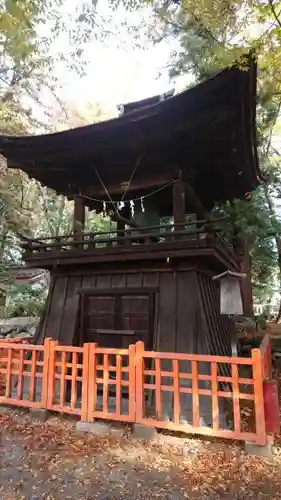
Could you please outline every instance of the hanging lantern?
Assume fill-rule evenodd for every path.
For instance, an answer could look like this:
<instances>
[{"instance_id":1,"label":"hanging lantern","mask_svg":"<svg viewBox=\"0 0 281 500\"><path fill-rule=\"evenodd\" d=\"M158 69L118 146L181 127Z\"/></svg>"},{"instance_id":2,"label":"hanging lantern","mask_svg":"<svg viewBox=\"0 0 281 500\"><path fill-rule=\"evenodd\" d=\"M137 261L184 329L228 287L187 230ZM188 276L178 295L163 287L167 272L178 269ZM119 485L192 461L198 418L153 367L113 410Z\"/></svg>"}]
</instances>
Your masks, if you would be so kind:
<instances>
[{"instance_id":1,"label":"hanging lantern","mask_svg":"<svg viewBox=\"0 0 281 500\"><path fill-rule=\"evenodd\" d=\"M223 315L243 315L243 307L241 291L240 280L246 278L246 274L234 272L228 270L213 277L213 280L220 280L220 313Z\"/></svg>"}]
</instances>

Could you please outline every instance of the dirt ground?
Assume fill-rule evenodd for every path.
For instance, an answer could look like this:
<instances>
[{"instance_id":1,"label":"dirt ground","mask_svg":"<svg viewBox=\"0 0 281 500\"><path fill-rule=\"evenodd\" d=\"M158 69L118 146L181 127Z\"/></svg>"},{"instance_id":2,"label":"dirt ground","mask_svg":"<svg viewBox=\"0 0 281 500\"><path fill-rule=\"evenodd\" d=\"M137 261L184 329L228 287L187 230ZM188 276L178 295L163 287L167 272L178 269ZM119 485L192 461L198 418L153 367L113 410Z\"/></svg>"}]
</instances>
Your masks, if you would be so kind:
<instances>
[{"instance_id":1,"label":"dirt ground","mask_svg":"<svg viewBox=\"0 0 281 500\"><path fill-rule=\"evenodd\" d=\"M122 427L103 436L76 433L74 420L54 416L45 423L31 421L29 412L3 409L0 413L1 444L0 467L0 500L104 500L123 499L128 500L155 499L172 500L195 499L209 500L222 499L281 499L281 452L276 448L273 460L267 461L263 459L246 456L242 448L236 444L230 443L203 441L159 434L157 440L148 444L131 438L129 427Z\"/></svg>"}]
</instances>

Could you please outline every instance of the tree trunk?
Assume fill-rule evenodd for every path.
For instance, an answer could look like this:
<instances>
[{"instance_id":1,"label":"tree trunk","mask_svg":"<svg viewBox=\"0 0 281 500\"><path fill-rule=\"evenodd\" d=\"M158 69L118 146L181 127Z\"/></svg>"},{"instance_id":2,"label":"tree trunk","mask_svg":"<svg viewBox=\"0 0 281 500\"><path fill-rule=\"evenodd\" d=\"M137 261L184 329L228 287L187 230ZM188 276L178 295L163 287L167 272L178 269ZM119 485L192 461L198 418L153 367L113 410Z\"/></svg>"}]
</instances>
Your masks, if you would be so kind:
<instances>
[{"instance_id":1,"label":"tree trunk","mask_svg":"<svg viewBox=\"0 0 281 500\"><path fill-rule=\"evenodd\" d=\"M280 278L281 276L281 241L280 237L276 236L275 239L278 252L278 263ZM278 313L275 319L276 324L277 323L280 321L281 315L281 297L280 295L280 300ZM281 289L281 279L280 281L280 291Z\"/></svg>"},{"instance_id":2,"label":"tree trunk","mask_svg":"<svg viewBox=\"0 0 281 500\"><path fill-rule=\"evenodd\" d=\"M276 217L275 212L274 205L271 198L266 184L264 184L264 191L269 210L271 216L275 218ZM274 238L275 238L275 241L278 254L278 263L280 278L281 276L281 238L277 233ZM278 313L275 319L275 322L278 323L281 317L281 297L280 295L280 300L279 309Z\"/></svg>"},{"instance_id":3,"label":"tree trunk","mask_svg":"<svg viewBox=\"0 0 281 500\"><path fill-rule=\"evenodd\" d=\"M249 248L249 244L247 240L240 237L236 236L234 242L234 247L235 253L239 261L240 265L240 272L246 274L246 278L241 281L241 291L244 315L247 317L253 317L253 296L252 292L251 271L251 258Z\"/></svg>"},{"instance_id":4,"label":"tree trunk","mask_svg":"<svg viewBox=\"0 0 281 500\"><path fill-rule=\"evenodd\" d=\"M281 316L281 300L280 300L278 312L276 317L275 320L276 323L279 323ZM280 261L279 263L279 269L280 267ZM280 289L281 287L281 281L280 283Z\"/></svg>"},{"instance_id":5,"label":"tree trunk","mask_svg":"<svg viewBox=\"0 0 281 500\"><path fill-rule=\"evenodd\" d=\"M8 232L7 227L6 229L3 223L3 231L0 246L0 263L3 263L3 260L6 246L7 240L7 236Z\"/></svg>"}]
</instances>

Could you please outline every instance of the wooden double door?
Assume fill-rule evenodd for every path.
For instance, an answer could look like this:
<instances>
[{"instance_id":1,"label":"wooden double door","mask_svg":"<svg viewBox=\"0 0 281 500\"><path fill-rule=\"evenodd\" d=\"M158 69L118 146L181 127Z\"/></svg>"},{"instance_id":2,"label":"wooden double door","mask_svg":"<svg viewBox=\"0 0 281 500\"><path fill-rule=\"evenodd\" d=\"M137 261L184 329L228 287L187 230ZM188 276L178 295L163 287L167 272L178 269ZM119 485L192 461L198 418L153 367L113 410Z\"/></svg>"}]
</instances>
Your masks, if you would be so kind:
<instances>
[{"instance_id":1,"label":"wooden double door","mask_svg":"<svg viewBox=\"0 0 281 500\"><path fill-rule=\"evenodd\" d=\"M116 291L112 290L87 292L81 294L80 321L80 338L79 343L90 342L96 342L100 347L123 348L128 348L129 345L141 340L145 343L145 347L150 350L153 346L154 314L154 294L137 291L123 289Z\"/></svg>"}]
</instances>

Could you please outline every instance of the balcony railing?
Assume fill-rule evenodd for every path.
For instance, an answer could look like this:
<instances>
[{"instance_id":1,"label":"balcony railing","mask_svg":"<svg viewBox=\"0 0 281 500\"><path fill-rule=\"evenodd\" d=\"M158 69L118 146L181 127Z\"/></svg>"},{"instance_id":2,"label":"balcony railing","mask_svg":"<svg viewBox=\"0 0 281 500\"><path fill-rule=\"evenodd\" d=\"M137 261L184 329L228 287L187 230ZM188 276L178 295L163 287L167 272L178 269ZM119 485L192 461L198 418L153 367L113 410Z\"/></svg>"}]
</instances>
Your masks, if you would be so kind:
<instances>
[{"instance_id":1,"label":"balcony railing","mask_svg":"<svg viewBox=\"0 0 281 500\"><path fill-rule=\"evenodd\" d=\"M204 221L199 221L196 223L186 223L182 226L164 225L116 230L108 232L85 232L77 234L62 235L51 237L45 237L33 239L26 239L22 244L22 248L28 252L34 253L55 250L63 251L81 249L86 250L100 248L111 248L117 246L145 245L155 243L168 242L182 240L203 240L207 234L213 234L220 230L213 225Z\"/></svg>"},{"instance_id":2,"label":"balcony railing","mask_svg":"<svg viewBox=\"0 0 281 500\"><path fill-rule=\"evenodd\" d=\"M195 223L188 222L180 226L171 224L167 225L154 226L116 230L109 232L94 232L64 235L31 239L26 238L22 244L24 252L24 258L27 262L35 259L39 266L39 260L52 259L60 260L60 256L66 262L65 258L77 258L85 256L97 255L100 259L102 254L107 255L111 254L116 255L120 253L136 252L141 253L148 251L167 250L183 250L215 247L232 259L234 258L232 249L224 239L218 233L220 230L217 224L217 220L211 223L208 221L198 221Z\"/></svg>"}]
</instances>

